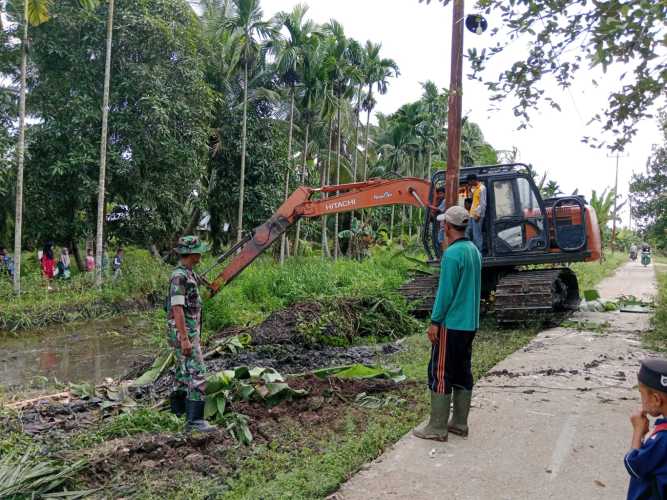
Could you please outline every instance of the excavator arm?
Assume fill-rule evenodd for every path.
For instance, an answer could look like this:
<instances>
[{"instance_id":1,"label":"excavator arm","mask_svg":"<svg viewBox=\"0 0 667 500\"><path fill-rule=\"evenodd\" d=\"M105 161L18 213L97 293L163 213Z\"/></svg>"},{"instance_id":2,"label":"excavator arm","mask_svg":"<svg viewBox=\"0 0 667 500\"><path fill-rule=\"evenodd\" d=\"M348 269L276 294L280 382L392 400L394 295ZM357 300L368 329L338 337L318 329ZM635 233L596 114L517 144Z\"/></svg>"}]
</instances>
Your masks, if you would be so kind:
<instances>
[{"instance_id":1,"label":"excavator arm","mask_svg":"<svg viewBox=\"0 0 667 500\"><path fill-rule=\"evenodd\" d=\"M438 210L432 204L434 196L431 182L420 178L407 177L393 180L379 179L372 179L366 182L327 186L320 188L298 187L269 219L236 244L218 260L218 264L231 257L230 261L210 285L211 296L215 295L222 287L229 283L268 248L291 226L302 217L310 218L356 210L391 205L411 205L432 210ZM315 194L328 194L333 193L331 197L312 199Z\"/></svg>"}]
</instances>

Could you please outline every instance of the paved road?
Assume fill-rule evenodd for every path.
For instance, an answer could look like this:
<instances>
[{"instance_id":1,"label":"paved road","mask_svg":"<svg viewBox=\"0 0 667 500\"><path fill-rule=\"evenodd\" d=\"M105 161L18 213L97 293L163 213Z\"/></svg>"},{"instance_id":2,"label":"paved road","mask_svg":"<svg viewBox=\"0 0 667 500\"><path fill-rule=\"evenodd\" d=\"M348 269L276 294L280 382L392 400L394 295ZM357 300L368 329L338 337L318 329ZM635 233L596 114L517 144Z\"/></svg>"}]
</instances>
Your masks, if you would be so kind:
<instances>
[{"instance_id":1,"label":"paved road","mask_svg":"<svg viewBox=\"0 0 667 500\"><path fill-rule=\"evenodd\" d=\"M452 435L448 444L425 441L407 435L387 452L350 479L332 498L344 500L397 499L612 499L625 497L628 478L622 462L632 436L628 416L640 401L635 388L638 361L649 354L640 347L639 335L650 327L648 314L615 313L578 313L574 318L592 324L610 323L603 332L588 332L567 328L555 328L540 333L529 345L498 364L476 387L470 419L471 435L466 440ZM602 282L599 289L604 298L613 298L622 294L650 298L656 291L654 271L629 262L612 277Z\"/></svg>"}]
</instances>

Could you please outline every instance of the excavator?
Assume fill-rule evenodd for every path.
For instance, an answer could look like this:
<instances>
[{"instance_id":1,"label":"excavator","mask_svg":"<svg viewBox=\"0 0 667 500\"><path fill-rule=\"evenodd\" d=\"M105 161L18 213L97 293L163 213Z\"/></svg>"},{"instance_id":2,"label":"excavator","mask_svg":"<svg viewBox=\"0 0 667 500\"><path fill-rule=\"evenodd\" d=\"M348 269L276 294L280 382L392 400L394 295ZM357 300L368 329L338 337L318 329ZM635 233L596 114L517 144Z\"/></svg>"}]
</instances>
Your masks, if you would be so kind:
<instances>
[{"instance_id":1,"label":"excavator","mask_svg":"<svg viewBox=\"0 0 667 500\"><path fill-rule=\"evenodd\" d=\"M548 321L577 309L580 301L577 277L567 264L575 262L593 262L601 258L601 238L595 210L585 202L584 197L575 195L543 199L527 165L518 163L461 168L459 182L459 204L464 205L467 175L473 174L485 185L487 194L487 211L482 224L483 241L482 300L492 304L498 323L513 323L540 318ZM440 212L438 208L444 198L445 171L438 171L429 179L407 177L391 179L376 178L367 181L315 188L299 186L266 222L256 228L216 260L216 265L229 261L210 286L212 296L229 283L266 250L291 226L302 218L312 218L339 213L392 205L409 205L426 210L420 237L430 265L437 266L443 251L437 237L442 225L436 218ZM437 287L438 273L425 273L402 286L400 292L411 302L416 313L429 313Z\"/></svg>"}]
</instances>

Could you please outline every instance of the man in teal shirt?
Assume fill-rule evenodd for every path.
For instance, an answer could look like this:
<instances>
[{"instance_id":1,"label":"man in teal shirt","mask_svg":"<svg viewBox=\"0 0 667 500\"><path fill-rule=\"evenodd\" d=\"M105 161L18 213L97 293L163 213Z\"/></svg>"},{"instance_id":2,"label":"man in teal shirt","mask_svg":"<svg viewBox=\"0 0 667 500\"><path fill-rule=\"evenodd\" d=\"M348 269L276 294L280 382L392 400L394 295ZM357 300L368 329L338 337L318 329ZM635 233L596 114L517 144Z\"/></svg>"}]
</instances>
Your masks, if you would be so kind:
<instances>
[{"instance_id":1,"label":"man in teal shirt","mask_svg":"<svg viewBox=\"0 0 667 500\"><path fill-rule=\"evenodd\" d=\"M463 207L453 206L437 218L445 221L445 231L448 242L448 247L441 261L441 269L438 289L432 312L428 336L432 344L431 355L428 370L428 383L431 393L431 416L427 425L413 432L418 438L447 441L448 431L464 437L468 435L467 419L470 407L473 384L471 361L473 340L479 325L479 310L481 287L481 256L477 248L465 235L469 214ZM453 418L448 423L453 394Z\"/></svg>"}]
</instances>

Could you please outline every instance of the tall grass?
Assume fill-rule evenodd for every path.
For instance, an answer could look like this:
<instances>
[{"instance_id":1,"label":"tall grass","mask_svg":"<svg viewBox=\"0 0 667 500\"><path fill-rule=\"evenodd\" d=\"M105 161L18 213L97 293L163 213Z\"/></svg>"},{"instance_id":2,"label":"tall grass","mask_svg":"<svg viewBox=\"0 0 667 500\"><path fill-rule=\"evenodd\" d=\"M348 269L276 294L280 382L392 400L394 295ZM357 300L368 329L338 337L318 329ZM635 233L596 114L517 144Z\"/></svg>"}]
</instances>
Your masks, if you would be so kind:
<instances>
[{"instance_id":1,"label":"tall grass","mask_svg":"<svg viewBox=\"0 0 667 500\"><path fill-rule=\"evenodd\" d=\"M205 323L208 328L216 330L232 325L241 325L259 322L272 312L301 301L320 301L333 298L356 298L381 297L396 293L396 289L407 279L411 264L405 259L396 255L394 249L376 248L371 258L361 263L344 259L336 262L315 257L291 258L283 267L279 266L270 258L260 260L249 267L233 282L205 305Z\"/></svg>"},{"instance_id":2,"label":"tall grass","mask_svg":"<svg viewBox=\"0 0 667 500\"><path fill-rule=\"evenodd\" d=\"M652 321L652 331L643 336L644 343L651 349L662 352L667 352L667 258L655 256L655 267L658 287L656 301L656 311Z\"/></svg>"},{"instance_id":3,"label":"tall grass","mask_svg":"<svg viewBox=\"0 0 667 500\"><path fill-rule=\"evenodd\" d=\"M13 294L10 279L4 275L0 277L0 329L17 329L43 326L49 323L96 317L107 312L113 312L113 308L105 307L120 302L137 299L144 299L148 296L165 293L170 267L151 257L147 251L129 247L125 252L122 275L119 279L113 281L109 275L101 289L94 287L92 273L81 273L72 264L72 277L68 280L53 279L50 284L52 290L47 290L47 282L41 275L39 265L34 254L25 254L24 259L26 263L22 278L22 292L20 296Z\"/></svg>"}]
</instances>

